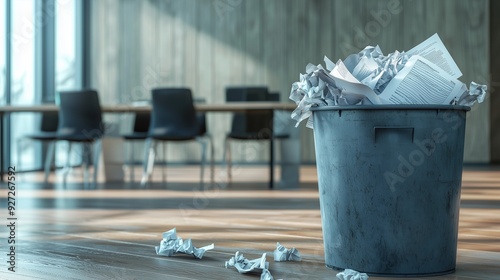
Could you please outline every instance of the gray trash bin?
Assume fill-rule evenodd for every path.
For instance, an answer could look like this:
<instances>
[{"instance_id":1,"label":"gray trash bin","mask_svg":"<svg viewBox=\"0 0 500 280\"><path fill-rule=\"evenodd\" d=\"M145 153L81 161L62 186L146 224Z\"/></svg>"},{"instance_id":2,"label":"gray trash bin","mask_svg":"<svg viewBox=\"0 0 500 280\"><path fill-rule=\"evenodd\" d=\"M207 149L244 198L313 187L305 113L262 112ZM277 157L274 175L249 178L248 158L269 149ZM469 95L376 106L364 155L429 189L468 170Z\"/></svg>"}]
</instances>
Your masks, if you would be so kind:
<instances>
[{"instance_id":1,"label":"gray trash bin","mask_svg":"<svg viewBox=\"0 0 500 280\"><path fill-rule=\"evenodd\" d=\"M331 268L342 269L348 268L373 275L408 276L441 275L455 271L465 127L465 116L470 107L441 105L378 105L374 106L363 106L321 107L313 109L314 133L325 256L326 265Z\"/></svg>"}]
</instances>

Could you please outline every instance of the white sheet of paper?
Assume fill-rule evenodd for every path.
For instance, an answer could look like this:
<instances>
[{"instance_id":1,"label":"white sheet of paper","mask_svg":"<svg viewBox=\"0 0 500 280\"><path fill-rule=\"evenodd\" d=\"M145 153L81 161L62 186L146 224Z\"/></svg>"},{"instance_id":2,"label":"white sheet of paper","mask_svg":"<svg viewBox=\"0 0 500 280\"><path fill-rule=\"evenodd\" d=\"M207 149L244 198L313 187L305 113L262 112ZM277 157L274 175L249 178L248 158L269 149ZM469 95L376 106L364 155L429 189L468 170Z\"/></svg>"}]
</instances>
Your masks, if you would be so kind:
<instances>
[{"instance_id":1,"label":"white sheet of paper","mask_svg":"<svg viewBox=\"0 0 500 280\"><path fill-rule=\"evenodd\" d=\"M438 35L437 33L405 53L411 56L416 55L421 56L437 65L440 68L449 74L453 77L457 79L463 75L460 70Z\"/></svg>"},{"instance_id":2,"label":"white sheet of paper","mask_svg":"<svg viewBox=\"0 0 500 280\"><path fill-rule=\"evenodd\" d=\"M377 70L379 66L376 61L372 58L369 58L365 56L361 58L356 66L353 70L352 75L357 78L356 79L360 81L364 79L370 75L373 72Z\"/></svg>"},{"instance_id":3,"label":"white sheet of paper","mask_svg":"<svg viewBox=\"0 0 500 280\"><path fill-rule=\"evenodd\" d=\"M410 58L403 69L395 76L387 86L384 91L379 97L393 104L443 104L447 105L451 103L457 95L461 94L460 90L462 83L448 74L443 70L431 62L422 57L415 55Z\"/></svg>"}]
</instances>

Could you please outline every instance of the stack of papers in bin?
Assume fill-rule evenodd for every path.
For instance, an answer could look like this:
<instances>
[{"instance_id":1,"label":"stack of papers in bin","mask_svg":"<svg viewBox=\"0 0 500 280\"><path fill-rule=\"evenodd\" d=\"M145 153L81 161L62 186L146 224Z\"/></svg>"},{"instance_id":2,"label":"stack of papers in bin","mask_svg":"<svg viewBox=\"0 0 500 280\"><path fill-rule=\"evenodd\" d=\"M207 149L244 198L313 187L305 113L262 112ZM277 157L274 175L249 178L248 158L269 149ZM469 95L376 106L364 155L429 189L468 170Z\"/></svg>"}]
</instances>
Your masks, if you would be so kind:
<instances>
[{"instance_id":1,"label":"stack of papers in bin","mask_svg":"<svg viewBox=\"0 0 500 280\"><path fill-rule=\"evenodd\" d=\"M382 52L379 46L368 46L359 53L349 55L344 61L338 60L335 64L325 56L325 68L321 65L307 64L306 69L306 74L300 74L300 81L293 83L290 95L290 99L296 102L298 106L292 114L292 118L297 120L297 125L303 120L311 116L310 108L318 106L367 105L396 104L415 104L458 105L473 106L476 102L480 103L484 100L487 89L486 85L482 85L472 82L469 88L457 79L463 75L437 34L435 34L407 52L396 51L386 56ZM312 117L306 125L312 129Z\"/></svg>"}]
</instances>

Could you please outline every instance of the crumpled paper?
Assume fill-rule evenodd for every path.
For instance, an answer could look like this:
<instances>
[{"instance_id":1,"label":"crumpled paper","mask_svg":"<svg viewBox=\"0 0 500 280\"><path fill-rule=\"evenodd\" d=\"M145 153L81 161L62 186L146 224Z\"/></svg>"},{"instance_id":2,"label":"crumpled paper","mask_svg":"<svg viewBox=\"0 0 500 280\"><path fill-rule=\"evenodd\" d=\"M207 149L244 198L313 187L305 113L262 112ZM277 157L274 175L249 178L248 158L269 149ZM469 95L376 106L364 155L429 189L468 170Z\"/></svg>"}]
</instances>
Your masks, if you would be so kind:
<instances>
[{"instance_id":1,"label":"crumpled paper","mask_svg":"<svg viewBox=\"0 0 500 280\"><path fill-rule=\"evenodd\" d=\"M296 127L303 120L308 119L306 126L313 129L311 108L321 106L364 105L383 104L389 104L388 99L381 99L381 103L374 102L354 89L362 85L368 87L372 97L381 95L396 75L401 72L412 56L422 54L412 48L408 53L396 51L384 56L379 46L369 46L357 53L349 55L345 60L334 63L324 56L326 70L321 64L317 65L310 64L306 65L306 73L299 76L299 81L293 83L289 98L297 104L297 108L291 113L291 118L297 121ZM453 92L455 96L449 104L470 106L483 101L487 90L487 86L474 83L470 84L470 90L464 85L459 93ZM339 66L339 62L345 65L348 71L355 79L354 86L350 89L342 86L343 79L333 75L333 69ZM441 42L438 37L433 36L434 40ZM458 79L454 83L459 83Z\"/></svg>"},{"instance_id":2,"label":"crumpled paper","mask_svg":"<svg viewBox=\"0 0 500 280\"><path fill-rule=\"evenodd\" d=\"M301 81L293 83L289 98L297 103L297 108L292 113L292 119L297 121L297 127L302 120L309 118L307 126L308 127L312 128L312 112L310 111L311 107L320 105L336 105L344 100L340 89L334 87L328 84L319 77L321 72L328 73L320 64L316 66L312 64L308 64L306 67L306 74L300 74L299 80Z\"/></svg>"},{"instance_id":3,"label":"crumpled paper","mask_svg":"<svg viewBox=\"0 0 500 280\"><path fill-rule=\"evenodd\" d=\"M163 239L160 243L160 246L155 246L156 254L164 256L172 256L177 253L181 253L190 254L194 256L201 260L205 252L209 250L214 249L214 244L209 245L199 248L193 247L191 239L184 240L176 236L176 227L162 234Z\"/></svg>"},{"instance_id":4,"label":"crumpled paper","mask_svg":"<svg viewBox=\"0 0 500 280\"><path fill-rule=\"evenodd\" d=\"M260 280L274 280L274 279L269 270L267 269L263 269L262 273L261 274Z\"/></svg>"},{"instance_id":5,"label":"crumpled paper","mask_svg":"<svg viewBox=\"0 0 500 280\"><path fill-rule=\"evenodd\" d=\"M225 262L225 268L231 267L235 267L238 271L240 273L258 272L261 273L263 269L268 269L269 264L266 260L266 252L259 258L253 260L249 260L242 255L238 252L236 252L234 257Z\"/></svg>"},{"instance_id":6,"label":"crumpled paper","mask_svg":"<svg viewBox=\"0 0 500 280\"><path fill-rule=\"evenodd\" d=\"M344 62L350 72L362 83L368 86L378 94L382 93L385 88L390 81L405 65L409 57L404 51L402 52L396 51L386 56L384 56L378 44L376 47L368 46L357 54L352 54L347 57ZM361 66L366 66L371 65L371 72L367 73L367 71L360 71Z\"/></svg>"},{"instance_id":7,"label":"crumpled paper","mask_svg":"<svg viewBox=\"0 0 500 280\"><path fill-rule=\"evenodd\" d=\"M468 92L466 88L460 99L455 102L456 105L462 105L472 107L476 102L481 104L484 100L487 90L487 86L485 85L481 85L474 82L471 82Z\"/></svg>"},{"instance_id":8,"label":"crumpled paper","mask_svg":"<svg viewBox=\"0 0 500 280\"><path fill-rule=\"evenodd\" d=\"M278 242L277 243L277 247L274 251L274 261L279 261L277 262L284 261L301 261L301 257L300 253L296 248L288 249L283 246Z\"/></svg>"},{"instance_id":9,"label":"crumpled paper","mask_svg":"<svg viewBox=\"0 0 500 280\"><path fill-rule=\"evenodd\" d=\"M337 279L342 280L366 280L369 278L367 274L365 273L361 273L354 270L348 269L346 269L342 272L340 272L336 275Z\"/></svg>"},{"instance_id":10,"label":"crumpled paper","mask_svg":"<svg viewBox=\"0 0 500 280\"><path fill-rule=\"evenodd\" d=\"M334 68L336 64L332 62L326 55L324 58L326 69L320 64L316 65L309 63L306 67L306 74L300 74L298 82L293 83L289 98L297 104L297 108L292 113L291 118L297 121L297 127L302 120L310 118L306 126L312 128L312 117L311 107L320 106L364 105L371 103L364 99L357 96L350 92L346 92L343 88L337 86L334 80L327 78L331 77L330 73ZM344 63L348 70L363 84L369 87L377 94L381 93L392 79L404 66L408 59L408 55L403 52L396 51L386 56L383 55L379 47L368 46L357 54L351 54L346 58ZM357 69L361 65L365 66L365 72ZM372 70L366 71L366 67ZM371 61L371 69L369 66Z\"/></svg>"}]
</instances>

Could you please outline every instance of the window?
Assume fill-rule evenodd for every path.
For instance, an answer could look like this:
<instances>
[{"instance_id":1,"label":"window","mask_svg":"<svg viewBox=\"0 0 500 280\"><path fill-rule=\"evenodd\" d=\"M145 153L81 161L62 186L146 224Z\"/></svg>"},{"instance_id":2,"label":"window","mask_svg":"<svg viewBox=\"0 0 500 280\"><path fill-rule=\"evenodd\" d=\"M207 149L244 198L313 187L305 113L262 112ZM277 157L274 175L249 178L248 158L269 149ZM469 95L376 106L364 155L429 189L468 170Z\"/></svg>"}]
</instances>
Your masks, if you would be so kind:
<instances>
[{"instance_id":1,"label":"window","mask_svg":"<svg viewBox=\"0 0 500 280\"><path fill-rule=\"evenodd\" d=\"M11 64L10 75L11 79L10 88L10 104L15 105L30 105L36 103L35 88L35 34L38 30L35 25L35 0L16 0L11 2ZM24 134L32 132L35 128L35 114L29 113L17 113L11 115L10 123L10 140L11 162L24 169L32 169L35 167L36 155L36 147L25 141L23 146L19 146L19 140Z\"/></svg>"},{"instance_id":2,"label":"window","mask_svg":"<svg viewBox=\"0 0 500 280\"><path fill-rule=\"evenodd\" d=\"M81 57L76 50L80 48L83 24L81 22L82 0L0 0L0 104L23 105L31 105L54 101L56 91L81 88ZM4 165L15 164L18 169L24 170L41 169L43 147L39 142L35 145L27 141L18 142L24 135L39 129L39 114L27 113L14 113L7 118L4 133L4 146L7 153L3 155ZM65 160L64 153L58 153L57 160Z\"/></svg>"},{"instance_id":3,"label":"window","mask_svg":"<svg viewBox=\"0 0 500 280\"><path fill-rule=\"evenodd\" d=\"M81 75L81 69L78 69L79 64L77 63L78 59L76 44L77 44L78 28L76 13L77 13L77 2L82 0L67 0L65 1L57 1L55 8L55 46L56 50L55 55L55 88L56 92L67 90L72 90L81 88L79 76ZM57 165L61 165L67 161L68 154L67 151L67 143L57 143L55 161Z\"/></svg>"},{"instance_id":4,"label":"window","mask_svg":"<svg viewBox=\"0 0 500 280\"><path fill-rule=\"evenodd\" d=\"M56 45L56 91L71 90L78 88L77 82L76 51L76 13L75 0L69 0L65 1L56 1L56 22L56 39L55 37Z\"/></svg>"},{"instance_id":5,"label":"window","mask_svg":"<svg viewBox=\"0 0 500 280\"><path fill-rule=\"evenodd\" d=\"M35 5L34 0L17 0L11 2L12 16L11 14L12 24L11 22L12 29L11 34L12 38L11 43L11 54L12 56L10 103L16 105L21 105L32 104L35 102L34 87L34 73L35 66L34 62L35 46L35 30L34 15Z\"/></svg>"}]
</instances>

